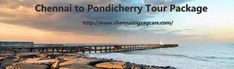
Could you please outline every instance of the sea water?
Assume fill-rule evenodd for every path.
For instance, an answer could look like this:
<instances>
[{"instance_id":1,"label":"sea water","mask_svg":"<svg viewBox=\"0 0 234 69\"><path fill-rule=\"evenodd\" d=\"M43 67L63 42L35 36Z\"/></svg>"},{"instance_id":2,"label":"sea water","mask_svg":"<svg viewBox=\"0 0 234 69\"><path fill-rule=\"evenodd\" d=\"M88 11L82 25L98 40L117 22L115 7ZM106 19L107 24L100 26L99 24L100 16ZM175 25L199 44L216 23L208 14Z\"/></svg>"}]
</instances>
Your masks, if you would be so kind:
<instances>
[{"instance_id":1,"label":"sea water","mask_svg":"<svg viewBox=\"0 0 234 69\"><path fill-rule=\"evenodd\" d=\"M152 49L146 50L141 50L125 52L115 53L95 54L87 54L88 56L93 57L102 58L106 58L123 61L135 63L139 64L143 64L159 66L172 66L177 68L178 69L234 69L234 45L228 44L215 44L211 45L180 45L179 47L169 48Z\"/></svg>"}]
</instances>

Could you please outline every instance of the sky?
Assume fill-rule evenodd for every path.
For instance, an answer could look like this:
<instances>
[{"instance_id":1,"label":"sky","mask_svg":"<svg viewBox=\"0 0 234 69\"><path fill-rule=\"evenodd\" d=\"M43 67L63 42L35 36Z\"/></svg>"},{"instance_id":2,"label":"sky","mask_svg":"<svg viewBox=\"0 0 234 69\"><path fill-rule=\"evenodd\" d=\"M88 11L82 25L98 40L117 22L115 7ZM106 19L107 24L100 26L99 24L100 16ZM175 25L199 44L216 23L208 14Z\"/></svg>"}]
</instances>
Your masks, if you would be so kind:
<instances>
[{"instance_id":1,"label":"sky","mask_svg":"<svg viewBox=\"0 0 234 69\"><path fill-rule=\"evenodd\" d=\"M234 22L231 20L234 20L234 7L234 0L186 0L78 0L80 1L74 0L16 0L0 0L0 41L32 41L38 43L139 43L158 43L162 41L166 43L233 43L234 39ZM36 4L54 5L73 4L84 5L88 4L99 5L118 4L129 5L142 5L146 4L159 5L166 5L170 4L183 5L187 4L197 6L207 6L209 11L201 14L191 13L167 12L161 13L147 13L143 12L142 14L126 13L87 13L89 12L78 13L74 12L70 13L50 13L36 12L34 8ZM83 25L82 22L84 20L102 20L106 21L125 20L157 21L174 21L174 24L171 26L109 26L91 26Z\"/></svg>"}]
</instances>

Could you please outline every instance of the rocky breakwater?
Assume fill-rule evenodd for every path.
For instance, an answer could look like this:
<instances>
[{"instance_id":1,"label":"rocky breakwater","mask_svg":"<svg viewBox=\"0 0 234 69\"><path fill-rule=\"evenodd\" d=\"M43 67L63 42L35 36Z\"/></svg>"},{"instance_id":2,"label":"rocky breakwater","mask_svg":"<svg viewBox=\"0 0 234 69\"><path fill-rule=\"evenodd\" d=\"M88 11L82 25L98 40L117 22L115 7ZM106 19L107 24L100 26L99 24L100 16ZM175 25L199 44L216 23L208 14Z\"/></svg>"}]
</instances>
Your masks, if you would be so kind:
<instances>
[{"instance_id":1,"label":"rocky breakwater","mask_svg":"<svg viewBox=\"0 0 234 69\"><path fill-rule=\"evenodd\" d=\"M112 61L97 63L95 66L95 67L103 69L176 69L176 68L169 66L164 66L166 67L160 66L152 66L148 65L138 64L128 62L118 61L112 60Z\"/></svg>"},{"instance_id":2,"label":"rocky breakwater","mask_svg":"<svg viewBox=\"0 0 234 69\"><path fill-rule=\"evenodd\" d=\"M49 54L35 53L17 53L19 54L11 55L12 56L9 60L9 57L4 57L4 56L0 58L1 64L1 65L5 63L3 62L11 62L6 65L1 67L0 69L5 69L3 68L10 69L175 69L174 67L166 66L165 67L153 66L137 64L128 62L118 61L110 59L100 59L89 57L87 57L81 54L67 54L53 53Z\"/></svg>"}]
</instances>

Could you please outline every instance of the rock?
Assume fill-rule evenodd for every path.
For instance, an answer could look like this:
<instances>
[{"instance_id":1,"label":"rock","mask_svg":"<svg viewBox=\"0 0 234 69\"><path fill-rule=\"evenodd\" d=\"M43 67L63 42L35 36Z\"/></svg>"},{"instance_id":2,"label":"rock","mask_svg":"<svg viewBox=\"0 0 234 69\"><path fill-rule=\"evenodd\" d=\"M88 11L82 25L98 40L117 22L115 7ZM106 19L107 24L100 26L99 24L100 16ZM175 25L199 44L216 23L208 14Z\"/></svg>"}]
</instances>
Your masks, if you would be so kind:
<instances>
[{"instance_id":1,"label":"rock","mask_svg":"<svg viewBox=\"0 0 234 69\"><path fill-rule=\"evenodd\" d=\"M62 55L64 54L58 53L50 53L52 54L47 54L47 58L53 59Z\"/></svg>"},{"instance_id":2,"label":"rock","mask_svg":"<svg viewBox=\"0 0 234 69\"><path fill-rule=\"evenodd\" d=\"M47 65L43 65L33 64L15 64L17 65L12 65L5 68L8 69L47 69L49 67Z\"/></svg>"},{"instance_id":3,"label":"rock","mask_svg":"<svg viewBox=\"0 0 234 69\"><path fill-rule=\"evenodd\" d=\"M24 61L22 61L18 63L29 64L40 64L51 65L57 61L59 60L55 59L47 59L35 58L31 58L33 59L29 59Z\"/></svg>"},{"instance_id":4,"label":"rock","mask_svg":"<svg viewBox=\"0 0 234 69\"><path fill-rule=\"evenodd\" d=\"M97 59L91 58L79 57L81 58L76 58L69 61L72 61L77 60L75 62L79 63L80 64L88 64L92 62L99 61Z\"/></svg>"},{"instance_id":5,"label":"rock","mask_svg":"<svg viewBox=\"0 0 234 69\"><path fill-rule=\"evenodd\" d=\"M161 68L149 67L145 67L142 69L161 69Z\"/></svg>"},{"instance_id":6,"label":"rock","mask_svg":"<svg viewBox=\"0 0 234 69\"><path fill-rule=\"evenodd\" d=\"M167 66L162 69L177 69L175 67Z\"/></svg>"},{"instance_id":7,"label":"rock","mask_svg":"<svg viewBox=\"0 0 234 69\"><path fill-rule=\"evenodd\" d=\"M97 61L97 59L85 58L74 58L70 59L64 59L65 61L61 63L60 62L60 66L63 66L64 65L77 63L80 64L84 64L88 65L89 63Z\"/></svg>"},{"instance_id":8,"label":"rock","mask_svg":"<svg viewBox=\"0 0 234 69\"><path fill-rule=\"evenodd\" d=\"M40 60L33 63L34 64L42 64L51 65L57 61L59 60L55 59L47 59L45 60Z\"/></svg>"},{"instance_id":9,"label":"rock","mask_svg":"<svg viewBox=\"0 0 234 69\"><path fill-rule=\"evenodd\" d=\"M53 65L52 63L51 69L58 69L59 67L59 65L60 61L58 59Z\"/></svg>"},{"instance_id":10,"label":"rock","mask_svg":"<svg viewBox=\"0 0 234 69\"><path fill-rule=\"evenodd\" d=\"M88 65L95 66L97 64L105 62L111 62L113 60L107 60L103 59L105 60L101 59L97 59L99 60L88 63Z\"/></svg>"},{"instance_id":11,"label":"rock","mask_svg":"<svg viewBox=\"0 0 234 69\"><path fill-rule=\"evenodd\" d=\"M99 68L112 69L124 69L125 67L125 62L105 62L101 63L94 65Z\"/></svg>"},{"instance_id":12,"label":"rock","mask_svg":"<svg viewBox=\"0 0 234 69\"><path fill-rule=\"evenodd\" d=\"M59 69L98 69L95 67L91 67L93 66L87 65L87 64L93 61L96 61L96 59L85 58L81 58L80 56L80 58L73 56L67 56L69 57L64 57L64 59L65 61L59 64Z\"/></svg>"},{"instance_id":13,"label":"rock","mask_svg":"<svg viewBox=\"0 0 234 69\"><path fill-rule=\"evenodd\" d=\"M37 56L39 56L39 58L47 58L49 56L45 54L41 54Z\"/></svg>"},{"instance_id":14,"label":"rock","mask_svg":"<svg viewBox=\"0 0 234 69\"><path fill-rule=\"evenodd\" d=\"M28 53L20 53L16 54L16 57L21 58L32 58L36 57L40 55L40 53L35 52L32 52Z\"/></svg>"},{"instance_id":15,"label":"rock","mask_svg":"<svg viewBox=\"0 0 234 69\"><path fill-rule=\"evenodd\" d=\"M92 62L99 61L97 59L91 58L79 57L81 58L77 58L78 62L78 63L83 64L88 64Z\"/></svg>"},{"instance_id":16,"label":"rock","mask_svg":"<svg viewBox=\"0 0 234 69\"><path fill-rule=\"evenodd\" d=\"M175 67L167 66L152 66L140 64L138 64L127 62L119 61L108 59L101 59L85 57L84 55L70 54L53 53L49 54L27 53L21 53L16 55L12 54L0 54L0 62L1 66L0 69L4 68L11 69L99 69L97 68L106 69L176 69ZM18 58L15 57L17 56ZM95 66L97 67L94 67Z\"/></svg>"},{"instance_id":17,"label":"rock","mask_svg":"<svg viewBox=\"0 0 234 69\"><path fill-rule=\"evenodd\" d=\"M20 63L29 64L30 63L34 63L42 59L40 58L32 58L18 62Z\"/></svg>"},{"instance_id":18,"label":"rock","mask_svg":"<svg viewBox=\"0 0 234 69\"><path fill-rule=\"evenodd\" d=\"M15 62L9 61L4 61L3 63L2 61L0 68L6 68L6 67L11 65Z\"/></svg>"},{"instance_id":19,"label":"rock","mask_svg":"<svg viewBox=\"0 0 234 69\"><path fill-rule=\"evenodd\" d=\"M177 69L175 67L167 66L153 66L149 67L144 67L144 69Z\"/></svg>"},{"instance_id":20,"label":"rock","mask_svg":"<svg viewBox=\"0 0 234 69\"><path fill-rule=\"evenodd\" d=\"M0 61L4 60L6 58L4 57L0 57Z\"/></svg>"},{"instance_id":21,"label":"rock","mask_svg":"<svg viewBox=\"0 0 234 69\"><path fill-rule=\"evenodd\" d=\"M98 68L87 65L83 64L75 63L71 64L64 65L59 67L59 69L98 69Z\"/></svg>"},{"instance_id":22,"label":"rock","mask_svg":"<svg viewBox=\"0 0 234 69\"><path fill-rule=\"evenodd\" d=\"M68 56L64 57L65 62L66 61L74 59L77 59L79 57L75 56Z\"/></svg>"},{"instance_id":23,"label":"rock","mask_svg":"<svg viewBox=\"0 0 234 69\"><path fill-rule=\"evenodd\" d=\"M5 53L1 54L0 52L0 57L3 57L5 59L14 59L15 58L13 53Z\"/></svg>"}]
</instances>

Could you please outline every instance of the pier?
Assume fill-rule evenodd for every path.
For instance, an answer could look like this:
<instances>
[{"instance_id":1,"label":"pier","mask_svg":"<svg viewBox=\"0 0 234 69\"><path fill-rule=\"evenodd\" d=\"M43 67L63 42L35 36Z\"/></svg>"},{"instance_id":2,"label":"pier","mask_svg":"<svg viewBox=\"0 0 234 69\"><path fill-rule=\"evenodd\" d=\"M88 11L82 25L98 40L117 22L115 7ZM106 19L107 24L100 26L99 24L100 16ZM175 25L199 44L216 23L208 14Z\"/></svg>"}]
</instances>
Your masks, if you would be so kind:
<instances>
[{"instance_id":1,"label":"pier","mask_svg":"<svg viewBox=\"0 0 234 69\"><path fill-rule=\"evenodd\" d=\"M57 44L34 44L33 46L27 47L15 47L12 49L16 50L20 50L25 49L31 52L35 52L48 53L101 53L118 52L128 51L139 50L143 50L150 49L161 48L176 47L179 45L177 44L162 44L164 45L156 44L116 44L110 45L112 44L108 45L73 45Z\"/></svg>"}]
</instances>

